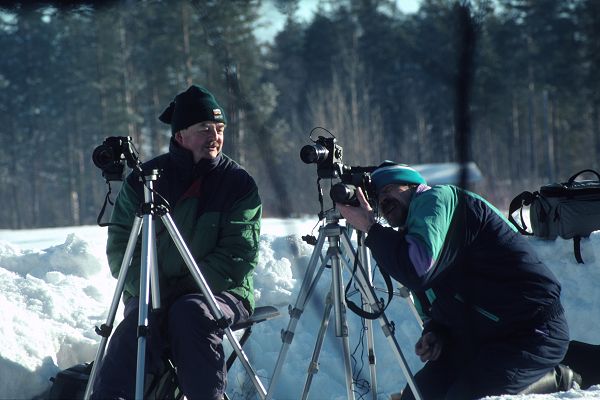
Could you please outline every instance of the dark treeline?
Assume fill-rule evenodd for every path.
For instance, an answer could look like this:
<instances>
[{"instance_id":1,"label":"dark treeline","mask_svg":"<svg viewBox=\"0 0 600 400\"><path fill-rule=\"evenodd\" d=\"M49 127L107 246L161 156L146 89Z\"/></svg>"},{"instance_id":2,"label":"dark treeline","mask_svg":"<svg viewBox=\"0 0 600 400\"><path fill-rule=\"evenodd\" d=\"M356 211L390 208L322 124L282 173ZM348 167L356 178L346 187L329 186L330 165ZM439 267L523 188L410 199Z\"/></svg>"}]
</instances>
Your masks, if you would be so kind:
<instances>
[{"instance_id":1,"label":"dark treeline","mask_svg":"<svg viewBox=\"0 0 600 400\"><path fill-rule=\"evenodd\" d=\"M106 192L106 183L90 158L94 148L109 136L131 136L144 161L167 149L171 130L156 118L176 94L193 82L210 88L226 109L229 121L224 149L255 176L263 198L266 216L291 216L319 211L315 166L301 163L299 153L313 127L323 126L334 134L344 149L345 165L375 165L385 159L411 164L471 160L478 164L486 179L476 189L504 209L512 196L545 183L564 180L580 169L600 167L600 2L595 0L510 0L459 2L443 0L423 0L417 14L402 14L390 0L323 1L313 19L307 22L297 19L297 0L275 1L286 21L283 29L269 45L259 41L253 32L259 23L260 1L145 1L76 3L69 7L17 4L0 12L0 197L0 228L15 228L94 224ZM465 43L465 23L473 28L472 42ZM329 134L319 129L312 137ZM464 54L472 56L465 65Z\"/></svg>"}]
</instances>

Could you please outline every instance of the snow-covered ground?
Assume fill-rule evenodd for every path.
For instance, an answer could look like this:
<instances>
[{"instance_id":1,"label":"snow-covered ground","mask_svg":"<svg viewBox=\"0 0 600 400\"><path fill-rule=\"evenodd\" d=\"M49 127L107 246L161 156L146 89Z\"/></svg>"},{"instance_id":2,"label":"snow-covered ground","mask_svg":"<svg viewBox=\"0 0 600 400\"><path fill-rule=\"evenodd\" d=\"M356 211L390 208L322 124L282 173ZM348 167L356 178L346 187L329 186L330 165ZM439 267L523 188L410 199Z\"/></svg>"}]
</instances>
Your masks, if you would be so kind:
<instances>
[{"instance_id":1,"label":"snow-covered ground","mask_svg":"<svg viewBox=\"0 0 600 400\"><path fill-rule=\"evenodd\" d=\"M104 252L106 229L94 226L16 231L0 229L0 399L30 399L48 389L51 377L61 370L76 364L93 360L99 340L93 329L105 321L116 281L109 274ZM255 279L257 305L274 305L280 309L283 316L257 325L245 349L252 364L259 374L264 385L268 387L281 346L280 332L288 326L287 306L295 304L306 267L313 248L301 240L300 236L310 233L317 219L290 220L264 219L260 258ZM600 231L581 241L584 264L576 264L572 252L572 242L559 239L552 241L527 238L563 283L563 297L573 339L600 344L600 293L597 289L600 279ZM326 295L331 284L328 269L320 279L299 323L274 392L276 399L296 399L300 397L320 324ZM335 337L331 323L320 356L320 368L312 383L310 399L346 399L340 338ZM376 322L374 327L379 399L386 399L405 385L404 374ZM396 297L385 313L396 325L396 337L413 373L423 365L412 353L413 346L419 335L419 326L404 299ZM360 319L349 311L350 346L359 362L354 368L357 372L362 364L361 378L369 380L369 370L365 355L365 345L360 347ZM237 362L230 372L228 392L231 399L253 398L252 388L241 365ZM565 399L600 398L600 385L586 391L576 390L552 395L502 396L494 399Z\"/></svg>"}]
</instances>

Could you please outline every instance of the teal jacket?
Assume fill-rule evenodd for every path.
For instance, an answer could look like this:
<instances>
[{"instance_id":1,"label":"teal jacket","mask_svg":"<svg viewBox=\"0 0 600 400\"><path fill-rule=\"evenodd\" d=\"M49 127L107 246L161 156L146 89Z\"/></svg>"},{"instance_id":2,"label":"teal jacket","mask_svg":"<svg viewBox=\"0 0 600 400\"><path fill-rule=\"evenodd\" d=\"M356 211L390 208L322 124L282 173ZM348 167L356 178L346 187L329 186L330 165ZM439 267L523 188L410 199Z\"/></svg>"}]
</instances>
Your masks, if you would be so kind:
<instances>
[{"instance_id":1,"label":"teal jacket","mask_svg":"<svg viewBox=\"0 0 600 400\"><path fill-rule=\"evenodd\" d=\"M254 309L253 270L257 264L262 206L255 182L247 172L223 153L215 160L202 160L194 165L191 153L172 141L169 152L146 163L142 167L145 172L157 168L160 172L159 178L154 184L154 190L168 202L171 216L212 292L229 291L241 298L250 312ZM115 203L108 232L107 253L110 268L114 277L118 276L134 219L141 203L144 199L143 187L136 174L132 173L123 184ZM161 298L163 303L169 304L181 295L200 291L196 283L161 219L155 219L156 242ZM140 233L124 285L124 300L139 295L140 261L142 235ZM160 196L155 196L155 204L163 201Z\"/></svg>"}]
</instances>

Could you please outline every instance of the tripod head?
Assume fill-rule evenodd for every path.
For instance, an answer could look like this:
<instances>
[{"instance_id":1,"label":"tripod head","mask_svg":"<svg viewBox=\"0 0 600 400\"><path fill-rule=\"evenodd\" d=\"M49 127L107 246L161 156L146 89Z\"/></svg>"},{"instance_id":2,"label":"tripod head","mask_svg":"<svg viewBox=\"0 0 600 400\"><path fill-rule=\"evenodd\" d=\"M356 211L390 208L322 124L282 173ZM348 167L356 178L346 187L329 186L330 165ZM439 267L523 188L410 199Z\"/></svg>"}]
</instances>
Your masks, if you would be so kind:
<instances>
[{"instance_id":1,"label":"tripod head","mask_svg":"<svg viewBox=\"0 0 600 400\"><path fill-rule=\"evenodd\" d=\"M325 220L327 224L338 224L341 219L343 219L340 212L337 209L333 208L323 212L323 215Z\"/></svg>"},{"instance_id":2,"label":"tripod head","mask_svg":"<svg viewBox=\"0 0 600 400\"><path fill-rule=\"evenodd\" d=\"M154 215L161 217L169 213L169 206L166 200L157 192L154 189L153 183L159 179L160 175L160 171L157 169L153 169L139 174L139 179L142 183L144 187L144 191L145 201L141 203L137 213L138 216L142 216L147 214ZM162 201L158 203L154 201L154 194L160 197Z\"/></svg>"},{"instance_id":3,"label":"tripod head","mask_svg":"<svg viewBox=\"0 0 600 400\"><path fill-rule=\"evenodd\" d=\"M334 208L326 210L319 213L319 222L325 219L325 226L340 229L339 222L343 218L338 210ZM301 236L302 240L311 245L315 246L317 243L317 238L313 235L305 235Z\"/></svg>"}]
</instances>

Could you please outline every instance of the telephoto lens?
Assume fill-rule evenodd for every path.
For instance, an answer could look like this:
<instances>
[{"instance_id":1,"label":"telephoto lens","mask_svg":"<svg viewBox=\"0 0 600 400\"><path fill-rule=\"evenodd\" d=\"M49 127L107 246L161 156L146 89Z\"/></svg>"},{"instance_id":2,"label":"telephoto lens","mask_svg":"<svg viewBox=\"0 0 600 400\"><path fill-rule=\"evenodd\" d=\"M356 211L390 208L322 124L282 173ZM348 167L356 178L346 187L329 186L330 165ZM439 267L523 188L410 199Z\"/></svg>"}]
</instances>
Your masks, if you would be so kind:
<instances>
[{"instance_id":1,"label":"telephoto lens","mask_svg":"<svg viewBox=\"0 0 600 400\"><path fill-rule=\"evenodd\" d=\"M115 159L114 149L110 145L102 144L94 149L92 156L92 159L94 163L98 168L103 169L109 168L116 160L117 162L119 158Z\"/></svg>"},{"instance_id":2,"label":"telephoto lens","mask_svg":"<svg viewBox=\"0 0 600 400\"><path fill-rule=\"evenodd\" d=\"M354 206L359 206L359 202L356 196L356 187L353 185L341 183L337 183L331 187L330 192L330 196L333 201L337 203Z\"/></svg>"}]
</instances>

